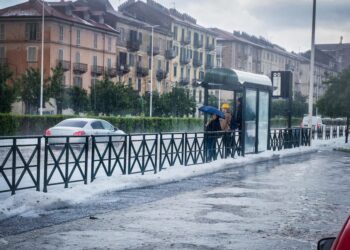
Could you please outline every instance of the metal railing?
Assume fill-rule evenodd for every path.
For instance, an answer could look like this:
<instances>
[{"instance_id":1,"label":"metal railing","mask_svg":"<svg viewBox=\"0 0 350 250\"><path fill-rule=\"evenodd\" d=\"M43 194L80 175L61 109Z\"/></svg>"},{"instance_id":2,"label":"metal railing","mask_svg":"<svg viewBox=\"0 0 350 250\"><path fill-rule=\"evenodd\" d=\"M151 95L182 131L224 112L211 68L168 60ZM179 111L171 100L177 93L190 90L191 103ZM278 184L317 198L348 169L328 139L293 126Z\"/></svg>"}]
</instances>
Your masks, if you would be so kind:
<instances>
[{"instance_id":1,"label":"metal railing","mask_svg":"<svg viewBox=\"0 0 350 250\"><path fill-rule=\"evenodd\" d=\"M0 192L10 192L14 195L17 190L35 188L38 192L42 183L44 192L48 191L48 186L61 185L65 188L79 182L88 183L88 178L92 182L101 177L131 174L144 174L149 171L155 173L176 165L186 166L200 164L221 159L244 156L241 131L233 131L219 132L199 132L119 135L73 136L57 136L43 137L39 136L27 137L0 137ZM279 150L303 146L310 146L312 136L315 136L318 131L305 128L294 128L292 129L272 129L268 136L268 150ZM330 129L332 137L345 135L344 126L336 129ZM327 127L323 131L325 139ZM40 174L43 167L44 175Z\"/></svg>"}]
</instances>

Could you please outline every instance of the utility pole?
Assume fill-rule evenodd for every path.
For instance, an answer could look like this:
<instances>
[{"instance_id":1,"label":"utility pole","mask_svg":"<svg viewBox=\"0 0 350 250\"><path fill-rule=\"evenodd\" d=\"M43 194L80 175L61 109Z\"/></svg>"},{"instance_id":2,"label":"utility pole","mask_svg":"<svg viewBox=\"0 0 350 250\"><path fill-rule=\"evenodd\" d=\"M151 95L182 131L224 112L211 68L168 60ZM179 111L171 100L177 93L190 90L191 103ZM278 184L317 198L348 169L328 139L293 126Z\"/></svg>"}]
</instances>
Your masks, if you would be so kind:
<instances>
[{"instance_id":1,"label":"utility pole","mask_svg":"<svg viewBox=\"0 0 350 250\"><path fill-rule=\"evenodd\" d=\"M44 4L45 4L44 0L42 2L42 33L41 50L41 76L40 93L40 114L42 117L43 113L43 94L44 70Z\"/></svg>"},{"instance_id":2,"label":"utility pole","mask_svg":"<svg viewBox=\"0 0 350 250\"><path fill-rule=\"evenodd\" d=\"M316 9L316 0L313 0L313 4L312 23L312 30L311 49L310 68L310 81L309 94L308 121L308 127L311 128L312 126L313 105L313 101L314 83L314 75L315 47L315 29Z\"/></svg>"}]
</instances>

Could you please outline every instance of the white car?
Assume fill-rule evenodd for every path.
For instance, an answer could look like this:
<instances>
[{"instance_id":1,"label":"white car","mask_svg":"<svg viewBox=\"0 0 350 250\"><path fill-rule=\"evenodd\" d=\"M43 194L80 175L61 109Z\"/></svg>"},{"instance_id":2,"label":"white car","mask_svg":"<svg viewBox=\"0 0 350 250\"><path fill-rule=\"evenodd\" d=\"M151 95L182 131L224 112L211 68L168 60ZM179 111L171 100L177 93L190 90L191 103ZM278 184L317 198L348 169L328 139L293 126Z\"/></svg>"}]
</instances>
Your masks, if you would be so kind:
<instances>
[{"instance_id":1,"label":"white car","mask_svg":"<svg viewBox=\"0 0 350 250\"><path fill-rule=\"evenodd\" d=\"M55 143L64 143L66 139L61 137L70 136L89 136L94 135L98 136L103 135L125 135L125 132L115 127L107 121L101 119L83 118L73 118L67 119L62 121L53 127L50 128L45 131L45 136L52 137L48 139L50 144ZM70 141L76 143L76 142L81 143L85 141L85 137L83 138L71 138ZM107 137L97 137L96 141L100 141L100 139L106 140Z\"/></svg>"},{"instance_id":2,"label":"white car","mask_svg":"<svg viewBox=\"0 0 350 250\"><path fill-rule=\"evenodd\" d=\"M313 128L320 128L325 125L323 123L322 121L322 118L318 116L312 116L312 121L311 123ZM309 117L308 116L304 116L303 120L301 124L301 127L303 127L307 128L308 126Z\"/></svg>"}]
</instances>

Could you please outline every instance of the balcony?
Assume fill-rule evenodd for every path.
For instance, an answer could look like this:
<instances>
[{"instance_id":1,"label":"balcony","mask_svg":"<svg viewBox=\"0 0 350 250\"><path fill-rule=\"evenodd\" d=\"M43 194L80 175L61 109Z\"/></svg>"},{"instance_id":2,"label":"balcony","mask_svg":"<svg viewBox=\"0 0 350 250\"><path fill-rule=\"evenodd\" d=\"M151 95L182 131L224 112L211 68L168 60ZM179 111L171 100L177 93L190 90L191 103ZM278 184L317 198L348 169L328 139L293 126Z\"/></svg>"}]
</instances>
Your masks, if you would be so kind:
<instances>
[{"instance_id":1,"label":"balcony","mask_svg":"<svg viewBox=\"0 0 350 250\"><path fill-rule=\"evenodd\" d=\"M182 37L181 42L182 45L189 45L191 43L191 39L188 35L187 37Z\"/></svg>"},{"instance_id":2,"label":"balcony","mask_svg":"<svg viewBox=\"0 0 350 250\"><path fill-rule=\"evenodd\" d=\"M106 74L109 78L113 78L117 76L117 69L115 68L107 68L105 74L106 72Z\"/></svg>"},{"instance_id":3,"label":"balcony","mask_svg":"<svg viewBox=\"0 0 350 250\"><path fill-rule=\"evenodd\" d=\"M158 81L161 81L167 78L168 73L164 70L159 69L158 71L157 69L156 77Z\"/></svg>"},{"instance_id":4,"label":"balcony","mask_svg":"<svg viewBox=\"0 0 350 250\"><path fill-rule=\"evenodd\" d=\"M153 46L153 56L159 55L160 53L160 48L156 46ZM152 51L151 52L151 47L150 45L147 49L147 52L149 56L151 55Z\"/></svg>"},{"instance_id":5,"label":"balcony","mask_svg":"<svg viewBox=\"0 0 350 250\"><path fill-rule=\"evenodd\" d=\"M189 81L190 83L189 78L185 77L181 77L183 78L180 78L179 83L181 86L185 86L189 85Z\"/></svg>"},{"instance_id":6,"label":"balcony","mask_svg":"<svg viewBox=\"0 0 350 250\"><path fill-rule=\"evenodd\" d=\"M209 51L213 51L215 49L215 45L213 44L207 44L206 46L206 50Z\"/></svg>"},{"instance_id":7,"label":"balcony","mask_svg":"<svg viewBox=\"0 0 350 250\"><path fill-rule=\"evenodd\" d=\"M127 74L130 72L130 68L129 65L125 64L118 64L117 67L117 74L120 76Z\"/></svg>"},{"instance_id":8,"label":"balcony","mask_svg":"<svg viewBox=\"0 0 350 250\"><path fill-rule=\"evenodd\" d=\"M87 64L81 63L74 63L73 66L73 70L74 74L83 74L87 72Z\"/></svg>"},{"instance_id":9,"label":"balcony","mask_svg":"<svg viewBox=\"0 0 350 250\"><path fill-rule=\"evenodd\" d=\"M101 76L104 72L104 67L102 66L92 65L91 68L91 75L94 76Z\"/></svg>"},{"instance_id":10,"label":"balcony","mask_svg":"<svg viewBox=\"0 0 350 250\"><path fill-rule=\"evenodd\" d=\"M138 77L145 77L149 75L149 69L147 67L137 66L137 68L136 72Z\"/></svg>"},{"instance_id":11,"label":"balcony","mask_svg":"<svg viewBox=\"0 0 350 250\"><path fill-rule=\"evenodd\" d=\"M127 49L131 52L136 52L140 50L141 41L139 40L128 40L127 43Z\"/></svg>"},{"instance_id":12,"label":"balcony","mask_svg":"<svg viewBox=\"0 0 350 250\"><path fill-rule=\"evenodd\" d=\"M199 87L200 86L202 81L201 81L198 79L193 79L192 82L192 86L195 87Z\"/></svg>"},{"instance_id":13,"label":"balcony","mask_svg":"<svg viewBox=\"0 0 350 250\"><path fill-rule=\"evenodd\" d=\"M199 40L195 40L194 43L194 47L198 49L203 47L203 41Z\"/></svg>"},{"instance_id":14,"label":"balcony","mask_svg":"<svg viewBox=\"0 0 350 250\"><path fill-rule=\"evenodd\" d=\"M177 55L175 50L171 49L167 49L169 50L166 50L165 56L167 60L171 60L175 58L176 58Z\"/></svg>"},{"instance_id":15,"label":"balcony","mask_svg":"<svg viewBox=\"0 0 350 250\"><path fill-rule=\"evenodd\" d=\"M61 60L57 60L56 65L57 67L61 67L63 70L64 71L69 71L70 69L70 65L71 67L70 61Z\"/></svg>"},{"instance_id":16,"label":"balcony","mask_svg":"<svg viewBox=\"0 0 350 250\"><path fill-rule=\"evenodd\" d=\"M188 57L181 57L180 60L180 64L185 65L189 64L191 59Z\"/></svg>"},{"instance_id":17,"label":"balcony","mask_svg":"<svg viewBox=\"0 0 350 250\"><path fill-rule=\"evenodd\" d=\"M193 66L196 67L201 67L203 64L202 60L201 60L198 58L194 57L193 62Z\"/></svg>"}]
</instances>

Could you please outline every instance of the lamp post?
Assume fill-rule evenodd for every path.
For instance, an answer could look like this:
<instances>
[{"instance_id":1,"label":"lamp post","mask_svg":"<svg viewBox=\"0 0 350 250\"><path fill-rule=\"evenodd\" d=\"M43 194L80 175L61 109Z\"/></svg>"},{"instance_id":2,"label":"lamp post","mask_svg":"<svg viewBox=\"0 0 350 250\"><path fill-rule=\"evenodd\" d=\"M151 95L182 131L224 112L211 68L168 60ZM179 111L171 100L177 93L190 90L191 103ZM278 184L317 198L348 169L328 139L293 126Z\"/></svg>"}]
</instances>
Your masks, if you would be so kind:
<instances>
[{"instance_id":1,"label":"lamp post","mask_svg":"<svg viewBox=\"0 0 350 250\"><path fill-rule=\"evenodd\" d=\"M316 7L316 0L313 0L313 5L312 24L312 34L311 49L310 68L310 77L309 96L308 115L308 127L311 128L312 124L313 105L314 79L314 71L315 51L315 27Z\"/></svg>"},{"instance_id":2,"label":"lamp post","mask_svg":"<svg viewBox=\"0 0 350 250\"><path fill-rule=\"evenodd\" d=\"M42 33L41 50L41 76L40 93L40 114L42 117L43 113L43 94L44 70L44 4L45 4L44 0L42 2Z\"/></svg>"},{"instance_id":3,"label":"lamp post","mask_svg":"<svg viewBox=\"0 0 350 250\"><path fill-rule=\"evenodd\" d=\"M151 68L150 72L151 76L150 89L150 117L152 117L153 101L153 51L154 53L153 49L154 33L154 28L160 26L158 25L148 25L145 27L150 27L151 29L151 38L152 36L151 43Z\"/></svg>"}]
</instances>

